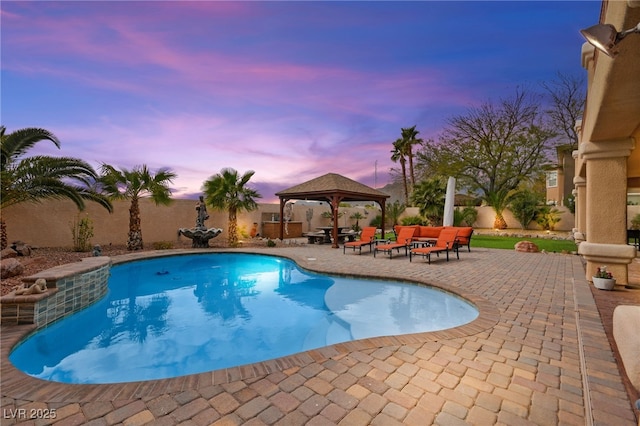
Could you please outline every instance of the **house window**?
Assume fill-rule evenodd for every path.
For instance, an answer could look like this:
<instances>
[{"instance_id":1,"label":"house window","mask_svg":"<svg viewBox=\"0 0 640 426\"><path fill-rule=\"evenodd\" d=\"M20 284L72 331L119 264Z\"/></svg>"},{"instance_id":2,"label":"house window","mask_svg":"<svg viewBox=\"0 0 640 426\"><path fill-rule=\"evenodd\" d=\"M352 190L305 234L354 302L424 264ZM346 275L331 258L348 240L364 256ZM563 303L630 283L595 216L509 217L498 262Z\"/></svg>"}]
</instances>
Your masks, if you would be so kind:
<instances>
[{"instance_id":1,"label":"house window","mask_svg":"<svg viewBox=\"0 0 640 426\"><path fill-rule=\"evenodd\" d=\"M551 172L547 172L547 188L556 187L557 187L557 171L549 171Z\"/></svg>"}]
</instances>

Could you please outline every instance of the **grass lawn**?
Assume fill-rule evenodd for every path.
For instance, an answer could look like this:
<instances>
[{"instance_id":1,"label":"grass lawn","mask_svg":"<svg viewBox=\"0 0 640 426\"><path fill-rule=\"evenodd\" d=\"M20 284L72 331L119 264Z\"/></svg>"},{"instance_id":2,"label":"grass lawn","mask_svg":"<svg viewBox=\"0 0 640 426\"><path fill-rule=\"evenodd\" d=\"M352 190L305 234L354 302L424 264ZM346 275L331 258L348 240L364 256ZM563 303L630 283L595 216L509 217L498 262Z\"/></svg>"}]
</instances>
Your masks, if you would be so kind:
<instances>
[{"instance_id":1,"label":"grass lawn","mask_svg":"<svg viewBox=\"0 0 640 426\"><path fill-rule=\"evenodd\" d=\"M511 237L507 236L481 235L473 234L471 241L471 247L484 248L506 249L513 250L516 243L523 240L530 241L536 244L540 250L544 250L548 252L562 252L563 250L568 252L577 251L577 246L572 240L558 240L538 238ZM386 233L386 238L390 240L395 240L395 235L392 233Z\"/></svg>"},{"instance_id":2,"label":"grass lawn","mask_svg":"<svg viewBox=\"0 0 640 426\"><path fill-rule=\"evenodd\" d=\"M548 252L561 252L564 250L568 252L575 251L577 250L576 244L570 240L559 240L535 238L523 238L503 236L477 235L473 235L471 241L471 247L493 248L500 249L513 249L516 243L523 240L530 241L536 244L540 250L545 250Z\"/></svg>"}]
</instances>

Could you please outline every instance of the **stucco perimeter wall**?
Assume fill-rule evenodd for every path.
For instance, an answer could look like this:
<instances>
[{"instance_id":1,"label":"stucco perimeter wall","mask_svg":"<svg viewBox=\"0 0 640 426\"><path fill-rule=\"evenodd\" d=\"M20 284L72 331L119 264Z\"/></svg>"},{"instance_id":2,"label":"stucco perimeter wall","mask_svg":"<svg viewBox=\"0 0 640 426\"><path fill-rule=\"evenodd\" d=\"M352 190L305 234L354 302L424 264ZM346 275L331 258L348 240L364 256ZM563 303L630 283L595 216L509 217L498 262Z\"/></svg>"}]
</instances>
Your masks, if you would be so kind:
<instances>
[{"instance_id":1,"label":"stucco perimeter wall","mask_svg":"<svg viewBox=\"0 0 640 426\"><path fill-rule=\"evenodd\" d=\"M79 212L72 202L64 200L52 200L36 204L25 203L4 209L2 215L6 222L9 242L19 240L32 245L46 247L69 247L73 245L71 230L72 223L79 217L88 216L94 223L94 236L91 240L91 244L110 245L126 245L129 216L129 201L114 201L114 212L110 214L104 209L93 203L88 203L85 211ZM170 206L157 206L148 199L142 199L140 203L143 243L188 241L185 236L179 237L177 233L179 228L190 228L195 226L196 212L196 200L175 199ZM322 213L330 211L327 203L308 205L295 203L292 209L291 221L301 222L302 232L316 231L317 227L330 225L330 220L322 217ZM262 234L262 222L274 219L278 220L279 204L260 204L257 211L241 213L238 217L239 230L247 236L255 222L258 233ZM349 227L357 221L349 218L358 211L364 219L359 220L360 227L369 225L370 221L380 212L378 208L350 207L339 209L344 213L339 220L339 225ZM208 209L210 217L206 222L207 227L223 228L223 232L218 238L225 238L228 224L227 213ZM473 226L477 228L492 228L494 219L493 209L489 207L478 207L478 218ZM559 231L570 231L574 226L574 216L565 207L557 207L562 213L562 219L554 228ZM508 209L503 213L510 229L521 229L520 225ZM403 216L418 214L418 208L409 208ZM541 229L536 223L532 222L528 229ZM307 215L309 209L313 212L308 222Z\"/></svg>"},{"instance_id":2,"label":"stucco perimeter wall","mask_svg":"<svg viewBox=\"0 0 640 426\"><path fill-rule=\"evenodd\" d=\"M73 222L79 217L87 216L93 221L94 233L91 244L110 245L126 245L129 219L129 201L114 201L114 212L110 214L103 208L94 203L87 203L85 211L79 212L72 202L64 200L50 200L39 203L24 203L3 209L2 215L6 223L9 243L19 240L31 245L45 247L73 247L71 228ZM190 228L195 226L196 216L196 200L175 199L169 206L156 206L150 199L142 199L140 203L142 234L145 245L157 242L189 241L185 236L179 237L177 232L179 228ZM330 211L327 203L313 205L294 205L291 220L301 222L302 232L315 231L317 226L329 226L330 220L322 217L322 213ZM258 224L258 233L261 233L262 221L278 217L280 208L278 204L259 204L259 210L240 214L238 218L239 229L248 236L254 222ZM366 209L362 207L340 208L345 213L339 220L339 226L351 226L356 220L348 218L355 212L359 212L366 218L359 221L359 226L368 225L371 219L379 213L379 209ZM223 233L218 238L225 238L228 225L227 213L209 209L210 218L204 223L211 228L223 228ZM307 222L307 212L310 208L313 212L311 220Z\"/></svg>"},{"instance_id":3,"label":"stucco perimeter wall","mask_svg":"<svg viewBox=\"0 0 640 426\"><path fill-rule=\"evenodd\" d=\"M489 229L493 228L495 217L495 211L489 206L476 207L478 214L476 222L472 225L476 228L484 228ZM574 227L575 219L573 214L565 207L559 206L556 207L561 213L561 221L555 225L555 231L571 231ZM503 215L509 229L522 229L521 225L509 210L505 208ZM418 215L419 208L415 207L411 207L406 210L402 217L409 215ZM540 230L542 229L534 220L529 224L528 229L533 230Z\"/></svg>"},{"instance_id":4,"label":"stucco perimeter wall","mask_svg":"<svg viewBox=\"0 0 640 426\"><path fill-rule=\"evenodd\" d=\"M560 222L557 223L554 228L557 231L571 231L575 226L575 217L565 206L555 206L554 208L560 211ZM485 206L476 208L479 212L477 220L474 226L478 228L492 228L495 218L495 212L491 207ZM508 226L508 228L518 229L522 228L521 224L514 217L511 211L505 208L503 215ZM534 220L529 224L528 229L534 230L538 230L542 229Z\"/></svg>"}]
</instances>

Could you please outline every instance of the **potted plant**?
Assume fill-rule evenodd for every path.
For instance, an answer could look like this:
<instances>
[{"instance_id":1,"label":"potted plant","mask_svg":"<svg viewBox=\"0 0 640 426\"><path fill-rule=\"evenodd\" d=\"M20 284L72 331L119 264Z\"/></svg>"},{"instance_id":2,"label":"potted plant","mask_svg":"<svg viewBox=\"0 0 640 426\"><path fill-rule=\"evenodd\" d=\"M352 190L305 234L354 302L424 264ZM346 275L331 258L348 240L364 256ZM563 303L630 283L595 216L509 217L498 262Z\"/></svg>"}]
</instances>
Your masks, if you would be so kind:
<instances>
[{"instance_id":1,"label":"potted plant","mask_svg":"<svg viewBox=\"0 0 640 426\"><path fill-rule=\"evenodd\" d=\"M612 274L608 271L606 266L602 266L597 268L596 274L592 278L593 282L596 288L604 290L612 290L615 285L615 280Z\"/></svg>"}]
</instances>

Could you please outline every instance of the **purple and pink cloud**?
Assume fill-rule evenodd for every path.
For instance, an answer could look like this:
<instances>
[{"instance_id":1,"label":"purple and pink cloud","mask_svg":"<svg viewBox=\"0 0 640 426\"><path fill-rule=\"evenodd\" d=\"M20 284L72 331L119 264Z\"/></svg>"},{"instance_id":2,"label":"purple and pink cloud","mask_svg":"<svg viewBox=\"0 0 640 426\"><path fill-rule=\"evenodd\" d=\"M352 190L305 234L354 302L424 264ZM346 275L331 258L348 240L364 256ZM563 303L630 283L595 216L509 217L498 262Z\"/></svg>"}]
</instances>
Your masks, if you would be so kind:
<instances>
[{"instance_id":1,"label":"purple and pink cloud","mask_svg":"<svg viewBox=\"0 0 640 426\"><path fill-rule=\"evenodd\" d=\"M373 186L376 163L378 188L389 182L391 143L400 136L400 128L416 125L423 138L436 138L449 118L481 102L512 94L519 85L538 90L540 82L552 80L557 73L581 74L579 55L582 42L578 30L597 22L600 2L206 2L149 1L143 2L1 2L2 36L2 123L9 131L26 127L44 127L62 139L61 151L43 143L37 153L77 156L97 166L103 162L122 168L146 163L150 168L169 167L177 173L174 195L181 198L199 192L204 181L226 167L257 171L252 181L262 193L264 201L274 201L274 192L331 171Z\"/></svg>"}]
</instances>

